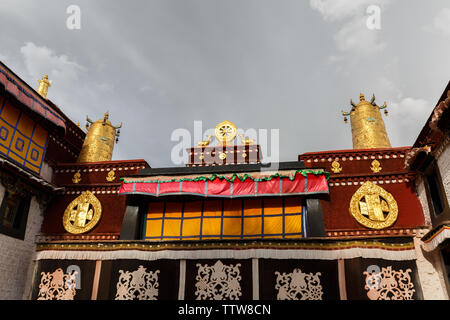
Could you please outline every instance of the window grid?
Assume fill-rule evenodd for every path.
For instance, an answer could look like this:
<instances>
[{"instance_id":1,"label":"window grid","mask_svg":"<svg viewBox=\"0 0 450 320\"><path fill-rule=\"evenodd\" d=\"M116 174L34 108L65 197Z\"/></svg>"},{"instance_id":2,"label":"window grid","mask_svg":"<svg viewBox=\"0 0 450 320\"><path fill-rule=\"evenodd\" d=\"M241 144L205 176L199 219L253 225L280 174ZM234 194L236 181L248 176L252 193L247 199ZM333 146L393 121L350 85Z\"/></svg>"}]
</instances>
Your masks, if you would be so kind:
<instances>
[{"instance_id":1,"label":"window grid","mask_svg":"<svg viewBox=\"0 0 450 320\"><path fill-rule=\"evenodd\" d=\"M168 202L170 201L150 202L149 211L144 222L144 239L152 241L177 240L194 240L261 239L276 238L281 239L305 237L303 207L300 199L290 200L289 210L286 210L287 206L285 199L276 199L257 198L256 200L234 199Z\"/></svg>"}]
</instances>

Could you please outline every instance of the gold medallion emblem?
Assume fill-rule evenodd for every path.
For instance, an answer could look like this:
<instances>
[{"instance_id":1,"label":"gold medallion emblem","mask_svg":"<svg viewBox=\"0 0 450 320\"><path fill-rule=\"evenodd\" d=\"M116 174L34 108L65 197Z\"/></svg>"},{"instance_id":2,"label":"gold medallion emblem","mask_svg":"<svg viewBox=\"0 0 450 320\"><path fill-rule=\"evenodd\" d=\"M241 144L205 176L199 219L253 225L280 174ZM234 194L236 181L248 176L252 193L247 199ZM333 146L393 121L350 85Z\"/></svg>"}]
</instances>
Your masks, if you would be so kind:
<instances>
[{"instance_id":1,"label":"gold medallion emblem","mask_svg":"<svg viewBox=\"0 0 450 320\"><path fill-rule=\"evenodd\" d=\"M339 162L337 161L333 161L331 166L331 170L335 173L336 173L336 174L341 172L342 170L342 168Z\"/></svg>"},{"instance_id":2,"label":"gold medallion emblem","mask_svg":"<svg viewBox=\"0 0 450 320\"><path fill-rule=\"evenodd\" d=\"M70 233L75 234L79 234L84 233L94 228L100 219L102 210L100 201L89 191L84 192L78 197L71 202L67 207L64 213L63 220L63 225L66 230Z\"/></svg>"},{"instance_id":3,"label":"gold medallion emblem","mask_svg":"<svg viewBox=\"0 0 450 320\"><path fill-rule=\"evenodd\" d=\"M351 215L361 224L366 227L373 229L381 229L386 228L394 224L398 216L398 208L397 203L391 194L379 186L368 181L363 184L355 193L351 198L349 210Z\"/></svg>"},{"instance_id":4,"label":"gold medallion emblem","mask_svg":"<svg viewBox=\"0 0 450 320\"><path fill-rule=\"evenodd\" d=\"M370 169L375 173L377 173L382 170L382 168L379 161L377 160L375 160L371 162L371 167Z\"/></svg>"},{"instance_id":5,"label":"gold medallion emblem","mask_svg":"<svg viewBox=\"0 0 450 320\"><path fill-rule=\"evenodd\" d=\"M114 181L116 179L115 172L116 171L110 170L107 175L106 180L110 182Z\"/></svg>"},{"instance_id":6,"label":"gold medallion emblem","mask_svg":"<svg viewBox=\"0 0 450 320\"><path fill-rule=\"evenodd\" d=\"M76 184L80 182L81 180L81 175L80 171L79 171L75 173L72 179L72 182Z\"/></svg>"}]
</instances>

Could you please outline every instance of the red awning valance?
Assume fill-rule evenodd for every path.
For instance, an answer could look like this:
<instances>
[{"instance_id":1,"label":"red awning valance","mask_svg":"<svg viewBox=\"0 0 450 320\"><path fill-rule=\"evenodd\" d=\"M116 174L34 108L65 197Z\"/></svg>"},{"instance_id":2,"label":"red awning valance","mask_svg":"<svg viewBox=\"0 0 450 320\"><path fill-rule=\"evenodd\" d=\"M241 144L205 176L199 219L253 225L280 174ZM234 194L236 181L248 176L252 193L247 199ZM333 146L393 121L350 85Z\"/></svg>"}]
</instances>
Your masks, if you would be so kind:
<instances>
[{"instance_id":1,"label":"red awning valance","mask_svg":"<svg viewBox=\"0 0 450 320\"><path fill-rule=\"evenodd\" d=\"M313 170L290 170L274 172L235 173L219 175L220 174L179 176L167 176L122 178L123 182L119 194L143 194L155 197L173 195L194 195L208 197L222 197L226 198L268 196L297 195L324 193L328 193L327 173L321 169Z\"/></svg>"}]
</instances>

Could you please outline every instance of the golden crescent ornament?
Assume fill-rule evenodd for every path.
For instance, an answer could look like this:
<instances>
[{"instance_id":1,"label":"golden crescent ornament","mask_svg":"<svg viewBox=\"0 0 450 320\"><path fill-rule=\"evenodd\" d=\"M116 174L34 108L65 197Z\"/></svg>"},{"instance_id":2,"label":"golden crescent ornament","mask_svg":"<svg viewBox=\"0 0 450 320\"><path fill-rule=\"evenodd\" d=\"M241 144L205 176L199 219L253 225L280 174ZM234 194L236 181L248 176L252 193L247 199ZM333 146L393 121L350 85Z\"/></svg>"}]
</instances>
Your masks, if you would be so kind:
<instances>
[{"instance_id":1,"label":"golden crescent ornament","mask_svg":"<svg viewBox=\"0 0 450 320\"><path fill-rule=\"evenodd\" d=\"M357 222L366 227L372 229L383 229L392 226L398 218L398 209L397 202L391 194L381 187L369 181L367 181L354 193L351 199L349 209L350 214L354 217Z\"/></svg>"},{"instance_id":2,"label":"golden crescent ornament","mask_svg":"<svg viewBox=\"0 0 450 320\"><path fill-rule=\"evenodd\" d=\"M99 221L101 217L102 210L101 203L95 195L89 191L86 191L76 198L69 204L65 210L63 218L63 225L66 231L72 234L81 234L87 232L91 230L96 226Z\"/></svg>"}]
</instances>

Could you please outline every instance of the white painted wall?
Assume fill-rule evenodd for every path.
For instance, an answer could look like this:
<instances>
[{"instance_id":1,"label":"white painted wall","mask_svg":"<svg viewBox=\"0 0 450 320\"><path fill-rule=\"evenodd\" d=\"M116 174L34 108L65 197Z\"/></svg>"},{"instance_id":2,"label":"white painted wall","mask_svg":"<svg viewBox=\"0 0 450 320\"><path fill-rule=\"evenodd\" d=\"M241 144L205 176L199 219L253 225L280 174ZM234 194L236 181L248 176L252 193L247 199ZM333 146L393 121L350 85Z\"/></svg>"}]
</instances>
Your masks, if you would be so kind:
<instances>
[{"instance_id":1,"label":"white painted wall","mask_svg":"<svg viewBox=\"0 0 450 320\"><path fill-rule=\"evenodd\" d=\"M431 230L431 219L430 206L426 192L425 182L422 176L417 176L416 183L416 189L417 195L421 203L425 218L426 225L429 225L429 230L421 230L421 236L415 238L415 243L417 258L416 262L424 297L427 300L448 300L449 296L446 287L446 273L438 249L428 253L423 251L421 247L421 237ZM436 160L445 190L445 195L450 203L450 145L448 139L442 143L436 154Z\"/></svg>"},{"instance_id":2,"label":"white painted wall","mask_svg":"<svg viewBox=\"0 0 450 320\"><path fill-rule=\"evenodd\" d=\"M447 199L448 201L450 198L450 144L448 140L450 140L448 137L447 140L443 148L442 152L437 159L437 163L444 187Z\"/></svg>"},{"instance_id":3,"label":"white painted wall","mask_svg":"<svg viewBox=\"0 0 450 320\"><path fill-rule=\"evenodd\" d=\"M25 288L31 276L30 269L31 264L35 251L35 237L40 230L43 219L43 214L35 198L32 196L24 240L17 239L0 233L0 300L11 299L19 300L28 294L29 288ZM3 199L5 191L4 186L0 184L0 199Z\"/></svg>"}]
</instances>

